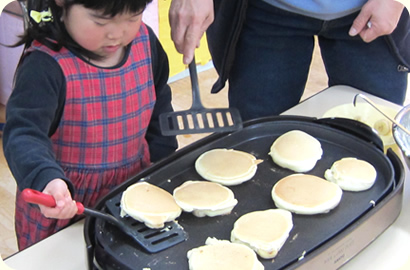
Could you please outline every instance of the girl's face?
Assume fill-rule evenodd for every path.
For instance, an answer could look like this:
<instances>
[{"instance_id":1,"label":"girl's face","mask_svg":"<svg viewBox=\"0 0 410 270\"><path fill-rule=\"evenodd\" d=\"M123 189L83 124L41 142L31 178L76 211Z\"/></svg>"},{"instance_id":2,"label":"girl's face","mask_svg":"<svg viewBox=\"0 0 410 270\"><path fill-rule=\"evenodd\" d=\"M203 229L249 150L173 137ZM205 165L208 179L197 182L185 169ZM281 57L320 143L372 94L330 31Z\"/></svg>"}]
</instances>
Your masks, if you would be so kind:
<instances>
[{"instance_id":1,"label":"girl's face","mask_svg":"<svg viewBox=\"0 0 410 270\"><path fill-rule=\"evenodd\" d=\"M63 21L66 28L71 37L82 47L103 57L101 61L94 61L98 64L110 66L118 63L123 58L124 49L136 36L140 28L142 19L142 13L124 13L118 14L114 17L105 15L100 11L85 8L84 6L76 4L70 7L63 15Z\"/></svg>"}]
</instances>

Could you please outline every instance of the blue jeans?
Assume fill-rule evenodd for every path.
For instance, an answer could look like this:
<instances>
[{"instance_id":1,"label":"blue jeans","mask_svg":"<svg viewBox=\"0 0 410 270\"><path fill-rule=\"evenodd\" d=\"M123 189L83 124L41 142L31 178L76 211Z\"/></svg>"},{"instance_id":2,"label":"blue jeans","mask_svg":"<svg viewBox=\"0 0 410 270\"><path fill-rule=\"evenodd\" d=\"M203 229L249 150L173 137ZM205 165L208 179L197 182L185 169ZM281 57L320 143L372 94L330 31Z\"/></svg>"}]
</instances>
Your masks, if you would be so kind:
<instances>
[{"instance_id":1,"label":"blue jeans","mask_svg":"<svg viewBox=\"0 0 410 270\"><path fill-rule=\"evenodd\" d=\"M288 12L274 7L259 0L251 0L248 7L247 16L238 44L234 64L229 77L229 102L231 107L235 107L239 109L244 120L271 115L277 115L298 104L305 88L314 46L314 35L318 36L322 56L328 77L328 85L348 85L398 104L404 103L407 86L407 73L398 71L399 62L391 52L385 39L381 37L370 43L363 42L360 37L350 37L348 33L353 21L356 17L357 13L331 21L324 21Z\"/></svg>"}]
</instances>

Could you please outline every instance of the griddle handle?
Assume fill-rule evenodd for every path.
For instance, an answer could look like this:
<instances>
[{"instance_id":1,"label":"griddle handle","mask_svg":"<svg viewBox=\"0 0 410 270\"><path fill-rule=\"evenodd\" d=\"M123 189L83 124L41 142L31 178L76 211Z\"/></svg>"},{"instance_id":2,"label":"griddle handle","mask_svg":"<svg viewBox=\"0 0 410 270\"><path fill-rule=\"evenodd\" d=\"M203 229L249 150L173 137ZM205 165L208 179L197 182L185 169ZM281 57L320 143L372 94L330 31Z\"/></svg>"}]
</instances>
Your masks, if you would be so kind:
<instances>
[{"instance_id":1,"label":"griddle handle","mask_svg":"<svg viewBox=\"0 0 410 270\"><path fill-rule=\"evenodd\" d=\"M380 150L384 153L384 147L383 142L376 132L374 132L372 128L365 124L358 121L352 119L344 118L333 117L331 118L325 118L315 119L314 121L320 124L323 124L340 130L346 132L372 144L376 146Z\"/></svg>"},{"instance_id":2,"label":"griddle handle","mask_svg":"<svg viewBox=\"0 0 410 270\"><path fill-rule=\"evenodd\" d=\"M395 179L393 188L396 189L398 185L403 185L403 184L405 180L405 170L403 162L401 160L397 154L390 148L389 147L386 154L393 166L395 174L394 172L394 175ZM409 157L403 157L407 159Z\"/></svg>"},{"instance_id":3,"label":"griddle handle","mask_svg":"<svg viewBox=\"0 0 410 270\"><path fill-rule=\"evenodd\" d=\"M35 190L27 188L22 191L21 195L24 201L31 203L43 205L49 207L55 207L56 203L54 197L48 194ZM77 214L79 215L83 214L84 211L84 207L82 203L78 202L76 202L77 207L78 209Z\"/></svg>"}]
</instances>

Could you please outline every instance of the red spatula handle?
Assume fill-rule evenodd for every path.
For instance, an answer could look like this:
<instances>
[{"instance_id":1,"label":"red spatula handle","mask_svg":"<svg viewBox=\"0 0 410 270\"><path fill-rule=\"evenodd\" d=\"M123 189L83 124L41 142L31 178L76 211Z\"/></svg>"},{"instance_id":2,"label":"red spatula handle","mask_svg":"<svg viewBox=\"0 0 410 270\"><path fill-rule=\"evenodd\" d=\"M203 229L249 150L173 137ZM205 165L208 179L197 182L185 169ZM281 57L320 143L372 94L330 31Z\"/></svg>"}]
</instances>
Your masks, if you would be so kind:
<instances>
[{"instance_id":1,"label":"red spatula handle","mask_svg":"<svg viewBox=\"0 0 410 270\"><path fill-rule=\"evenodd\" d=\"M43 193L39 191L27 188L22 191L21 195L24 201L28 202L29 203L40 204L49 207L55 207L56 203L54 197L48 194ZM78 209L77 214L82 214L84 211L84 207L82 203L78 202L76 202L77 207Z\"/></svg>"}]
</instances>

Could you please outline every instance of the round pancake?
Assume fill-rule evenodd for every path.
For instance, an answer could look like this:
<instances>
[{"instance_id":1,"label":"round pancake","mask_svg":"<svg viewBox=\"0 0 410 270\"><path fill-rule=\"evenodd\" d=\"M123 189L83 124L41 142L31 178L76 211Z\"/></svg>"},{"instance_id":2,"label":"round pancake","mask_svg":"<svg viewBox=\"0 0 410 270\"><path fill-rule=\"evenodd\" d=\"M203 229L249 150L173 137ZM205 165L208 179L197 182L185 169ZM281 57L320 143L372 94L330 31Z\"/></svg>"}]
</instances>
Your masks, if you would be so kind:
<instances>
[{"instance_id":1,"label":"round pancake","mask_svg":"<svg viewBox=\"0 0 410 270\"><path fill-rule=\"evenodd\" d=\"M182 210L176 203L172 195L166 191L158 187L146 182L139 182L128 187L123 193L121 199L121 216L129 215L131 217L141 222L145 223L146 226L152 228L160 228L164 227L164 223L174 220L181 215Z\"/></svg>"},{"instance_id":2,"label":"round pancake","mask_svg":"<svg viewBox=\"0 0 410 270\"><path fill-rule=\"evenodd\" d=\"M229 214L238 202L234 197L233 192L228 188L217 183L202 181L187 181L173 191L173 196L177 204L186 212L191 212L198 217L211 216L211 217L220 215Z\"/></svg>"},{"instance_id":3,"label":"round pancake","mask_svg":"<svg viewBox=\"0 0 410 270\"><path fill-rule=\"evenodd\" d=\"M340 186L343 190L350 191L361 191L366 190L372 187L376 179L377 175L376 169L371 164L366 161L357 159L357 158L350 157L348 158L344 158L333 163L332 167L325 171L325 178L330 181Z\"/></svg>"},{"instance_id":4,"label":"round pancake","mask_svg":"<svg viewBox=\"0 0 410 270\"><path fill-rule=\"evenodd\" d=\"M289 211L281 209L270 209L268 210L251 212L242 216L234 223L234 227L231 233L231 242L245 244L251 248L260 256L266 259L270 259L275 257L287 239L292 228L293 228L292 215Z\"/></svg>"},{"instance_id":5,"label":"round pancake","mask_svg":"<svg viewBox=\"0 0 410 270\"><path fill-rule=\"evenodd\" d=\"M195 168L200 176L207 180L219 183L228 186L240 184L251 179L255 174L257 169L257 165L262 162L262 160L258 160L252 155L242 151L230 149L214 149L204 153L198 157L195 163Z\"/></svg>"},{"instance_id":6,"label":"round pancake","mask_svg":"<svg viewBox=\"0 0 410 270\"><path fill-rule=\"evenodd\" d=\"M218 240L214 238L208 238L206 241L206 245L189 250L187 254L190 270L226 270L230 269L241 270L263 270L264 266L258 260L254 251L248 247L244 245L230 242L226 240Z\"/></svg>"},{"instance_id":7,"label":"round pancake","mask_svg":"<svg viewBox=\"0 0 410 270\"><path fill-rule=\"evenodd\" d=\"M294 213L310 215L314 214L327 213L338 205L342 196L342 190L338 185L316 176L305 174L294 174L283 178L276 183L273 188L271 194L276 206L280 208L288 210Z\"/></svg>"},{"instance_id":8,"label":"round pancake","mask_svg":"<svg viewBox=\"0 0 410 270\"><path fill-rule=\"evenodd\" d=\"M283 134L276 139L271 146L269 155L270 155L275 163L280 166L297 172L306 172L311 170L316 164L319 159L321 159L323 152L320 142L315 138L305 132L298 130L293 130Z\"/></svg>"}]
</instances>

